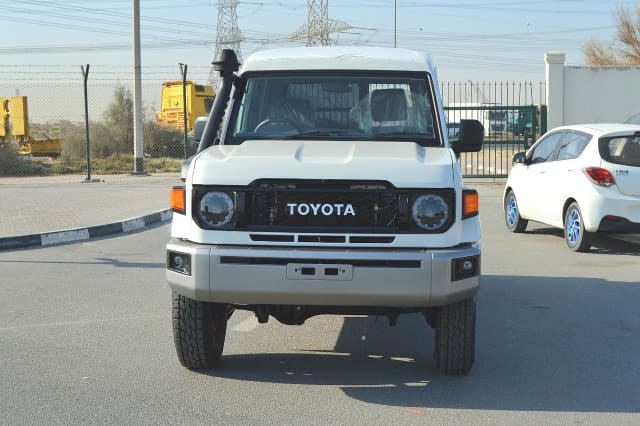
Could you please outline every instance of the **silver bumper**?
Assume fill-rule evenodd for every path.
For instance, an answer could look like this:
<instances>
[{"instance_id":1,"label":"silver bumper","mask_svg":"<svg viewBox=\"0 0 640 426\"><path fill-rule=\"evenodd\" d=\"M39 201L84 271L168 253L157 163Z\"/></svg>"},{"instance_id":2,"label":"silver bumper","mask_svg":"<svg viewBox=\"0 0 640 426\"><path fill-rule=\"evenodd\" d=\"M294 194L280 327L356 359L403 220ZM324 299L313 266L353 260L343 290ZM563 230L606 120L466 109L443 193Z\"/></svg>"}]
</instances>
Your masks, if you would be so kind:
<instances>
[{"instance_id":1,"label":"silver bumper","mask_svg":"<svg viewBox=\"0 0 640 426\"><path fill-rule=\"evenodd\" d=\"M344 306L425 307L449 304L469 297L477 292L480 280L480 249L475 246L438 250L402 249L391 250L367 249L336 249L202 245L174 239L167 244L167 252L189 255L189 273L180 273L167 268L166 274L170 287L178 293L196 300L238 304L280 304ZM467 278L454 279L453 261L460 258L476 259L476 273Z\"/></svg>"}]
</instances>

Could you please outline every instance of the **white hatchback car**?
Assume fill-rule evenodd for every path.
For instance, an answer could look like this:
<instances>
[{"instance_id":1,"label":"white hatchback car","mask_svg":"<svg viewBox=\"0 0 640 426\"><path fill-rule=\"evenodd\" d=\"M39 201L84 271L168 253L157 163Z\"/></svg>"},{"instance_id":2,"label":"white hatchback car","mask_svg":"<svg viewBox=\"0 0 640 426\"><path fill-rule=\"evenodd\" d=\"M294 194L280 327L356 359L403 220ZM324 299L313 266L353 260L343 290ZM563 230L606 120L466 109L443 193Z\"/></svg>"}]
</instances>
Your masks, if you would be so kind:
<instances>
[{"instance_id":1,"label":"white hatchback car","mask_svg":"<svg viewBox=\"0 0 640 426\"><path fill-rule=\"evenodd\" d=\"M563 229L568 247L574 251L589 251L595 232L640 233L640 125L622 124L586 124L555 128L541 137L528 151L515 154L513 160L514 164L504 190L504 209L506 225L511 232L523 232L529 220L540 222Z\"/></svg>"}]
</instances>

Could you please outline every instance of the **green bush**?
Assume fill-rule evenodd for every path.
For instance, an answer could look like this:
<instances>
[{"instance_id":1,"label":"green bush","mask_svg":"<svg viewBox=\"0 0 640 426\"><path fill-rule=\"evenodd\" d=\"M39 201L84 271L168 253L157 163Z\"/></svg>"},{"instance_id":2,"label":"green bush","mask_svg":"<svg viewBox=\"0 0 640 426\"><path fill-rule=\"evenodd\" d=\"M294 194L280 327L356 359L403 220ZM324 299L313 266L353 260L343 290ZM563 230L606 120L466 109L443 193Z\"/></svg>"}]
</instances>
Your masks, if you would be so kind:
<instances>
[{"instance_id":1,"label":"green bush","mask_svg":"<svg viewBox=\"0 0 640 426\"><path fill-rule=\"evenodd\" d=\"M184 158L184 136L182 131L178 129L162 125L152 122L147 122L144 126L144 150L145 156L156 157L154 158L163 157Z\"/></svg>"}]
</instances>

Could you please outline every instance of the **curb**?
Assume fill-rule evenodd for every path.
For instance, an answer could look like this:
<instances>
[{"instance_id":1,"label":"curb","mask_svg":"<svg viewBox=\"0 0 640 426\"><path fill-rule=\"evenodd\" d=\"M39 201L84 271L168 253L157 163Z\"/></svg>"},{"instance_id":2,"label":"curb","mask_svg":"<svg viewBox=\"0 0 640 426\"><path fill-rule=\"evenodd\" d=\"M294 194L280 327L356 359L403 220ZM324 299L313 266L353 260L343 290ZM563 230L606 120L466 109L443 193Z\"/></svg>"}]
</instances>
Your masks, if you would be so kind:
<instances>
[{"instance_id":1,"label":"curb","mask_svg":"<svg viewBox=\"0 0 640 426\"><path fill-rule=\"evenodd\" d=\"M145 227L156 223L168 221L172 219L172 213L171 209L165 209L142 216L128 219L118 222L101 225L35 234L0 238L0 251L37 246L43 247L55 245L65 244L113 235L123 233L127 233L139 230Z\"/></svg>"}]
</instances>

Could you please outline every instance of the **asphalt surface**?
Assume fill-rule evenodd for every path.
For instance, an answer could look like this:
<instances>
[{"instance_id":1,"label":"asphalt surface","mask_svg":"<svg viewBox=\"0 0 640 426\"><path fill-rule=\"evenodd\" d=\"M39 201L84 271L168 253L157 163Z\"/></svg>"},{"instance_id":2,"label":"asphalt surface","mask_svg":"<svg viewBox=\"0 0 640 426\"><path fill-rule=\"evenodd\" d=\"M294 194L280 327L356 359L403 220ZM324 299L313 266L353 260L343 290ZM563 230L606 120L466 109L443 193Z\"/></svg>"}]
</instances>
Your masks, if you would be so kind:
<instances>
[{"instance_id":1,"label":"asphalt surface","mask_svg":"<svg viewBox=\"0 0 640 426\"><path fill-rule=\"evenodd\" d=\"M169 213L160 217L157 213L168 213L169 190L173 185L181 183L177 174L145 176L119 175L94 176L92 182L84 183L85 176L69 176L14 178L0 178L0 251L4 248L20 248L28 245L67 242L71 239L86 239L94 236L100 236L140 229L140 219L153 217L163 221L171 218ZM68 232L92 226L96 232ZM109 227L104 225L118 224L124 222L124 227ZM57 233L51 236L40 239L43 234ZM155 222L154 220L146 220L145 226ZM59 231L68 231L60 235Z\"/></svg>"},{"instance_id":2,"label":"asphalt surface","mask_svg":"<svg viewBox=\"0 0 640 426\"><path fill-rule=\"evenodd\" d=\"M532 224L523 235L509 234L502 223L499 185L481 185L480 190L483 233L483 277L478 299L478 326L476 363L468 377L447 377L438 372L432 360L433 334L420 316L402 316L394 329L382 318L320 316L298 327L280 325L273 319L261 326L248 312L235 312L230 321L223 359L218 369L194 372L181 368L174 350L171 323L170 293L164 277L164 245L168 239L169 225L158 225L138 233L47 248L0 252L0 424L14 425L159 424L339 424L444 424L509 425L569 424L640 425L640 282L640 244L605 238L599 239L590 253L571 253L566 247L560 231Z\"/></svg>"}]
</instances>

